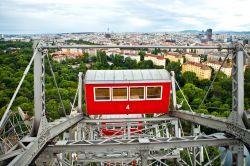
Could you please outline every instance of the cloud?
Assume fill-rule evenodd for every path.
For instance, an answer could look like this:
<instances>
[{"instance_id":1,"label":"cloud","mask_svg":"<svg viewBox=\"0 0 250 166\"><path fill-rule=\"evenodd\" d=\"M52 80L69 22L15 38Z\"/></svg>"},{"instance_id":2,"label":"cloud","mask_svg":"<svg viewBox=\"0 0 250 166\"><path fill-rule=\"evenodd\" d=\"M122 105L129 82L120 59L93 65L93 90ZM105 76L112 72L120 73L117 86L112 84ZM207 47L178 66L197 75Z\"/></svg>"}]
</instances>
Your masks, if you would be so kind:
<instances>
[{"instance_id":1,"label":"cloud","mask_svg":"<svg viewBox=\"0 0 250 166\"><path fill-rule=\"evenodd\" d=\"M135 17L130 17L132 18L127 18L128 24L129 25L131 25L137 28L139 28L148 27L151 23L152 22L148 20L143 18Z\"/></svg>"},{"instance_id":2,"label":"cloud","mask_svg":"<svg viewBox=\"0 0 250 166\"><path fill-rule=\"evenodd\" d=\"M250 5L250 0L204 0L202 1L196 0L113 0L54 0L0 0L0 33L58 33L63 32L106 31L108 27L115 32L139 31L142 32L169 31L176 31L188 29L196 29L201 30L209 28L216 30L249 30L250 22L248 8Z\"/></svg>"}]
</instances>

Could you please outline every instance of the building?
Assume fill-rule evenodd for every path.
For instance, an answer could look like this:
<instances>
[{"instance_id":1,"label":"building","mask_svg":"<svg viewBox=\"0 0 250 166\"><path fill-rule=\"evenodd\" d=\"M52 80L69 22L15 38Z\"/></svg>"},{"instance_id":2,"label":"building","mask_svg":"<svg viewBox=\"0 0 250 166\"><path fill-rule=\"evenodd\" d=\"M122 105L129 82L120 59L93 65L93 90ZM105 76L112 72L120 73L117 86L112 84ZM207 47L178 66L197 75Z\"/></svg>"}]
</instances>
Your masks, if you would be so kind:
<instances>
[{"instance_id":1,"label":"building","mask_svg":"<svg viewBox=\"0 0 250 166\"><path fill-rule=\"evenodd\" d=\"M53 56L52 59L54 61L56 61L60 63L61 61L65 61L66 60L66 56L55 55L57 56Z\"/></svg>"},{"instance_id":2,"label":"building","mask_svg":"<svg viewBox=\"0 0 250 166\"><path fill-rule=\"evenodd\" d=\"M212 29L207 29L206 34L208 42L209 41L213 40L212 39Z\"/></svg>"},{"instance_id":3,"label":"building","mask_svg":"<svg viewBox=\"0 0 250 166\"><path fill-rule=\"evenodd\" d=\"M218 52L218 50L216 49L186 49L186 52L189 53L194 53L198 55L203 54L208 54L210 52ZM217 44L213 44L201 43L192 43L194 44L190 44L190 46L217 46Z\"/></svg>"},{"instance_id":4,"label":"building","mask_svg":"<svg viewBox=\"0 0 250 166\"><path fill-rule=\"evenodd\" d=\"M79 52L68 52L58 51L51 54L52 55L52 59L55 61L62 62L60 61L65 61L67 59L77 59L75 58L83 56L83 54Z\"/></svg>"},{"instance_id":5,"label":"building","mask_svg":"<svg viewBox=\"0 0 250 166\"><path fill-rule=\"evenodd\" d=\"M89 54L90 55L97 55L97 51L99 51L99 49L97 48L87 48L89 49L85 49L84 52Z\"/></svg>"},{"instance_id":6,"label":"building","mask_svg":"<svg viewBox=\"0 0 250 166\"><path fill-rule=\"evenodd\" d=\"M137 54L138 55L140 51L138 50L121 50L122 54Z\"/></svg>"},{"instance_id":7,"label":"building","mask_svg":"<svg viewBox=\"0 0 250 166\"><path fill-rule=\"evenodd\" d=\"M114 48L106 50L106 55L109 56L118 54L122 54L122 51L118 48Z\"/></svg>"},{"instance_id":8,"label":"building","mask_svg":"<svg viewBox=\"0 0 250 166\"><path fill-rule=\"evenodd\" d=\"M75 53L83 54L83 50L82 49L74 48L62 48L62 51L60 52L64 52Z\"/></svg>"},{"instance_id":9,"label":"building","mask_svg":"<svg viewBox=\"0 0 250 166\"><path fill-rule=\"evenodd\" d=\"M210 61L219 61L219 60L223 61L227 55L227 52L210 52L209 54L208 52L207 60ZM230 59L232 59L232 56L230 55L227 57Z\"/></svg>"},{"instance_id":10,"label":"building","mask_svg":"<svg viewBox=\"0 0 250 166\"><path fill-rule=\"evenodd\" d=\"M189 54L185 54L184 57L185 57L187 62L191 62L200 63L200 56L197 55L197 54L187 53Z\"/></svg>"},{"instance_id":11,"label":"building","mask_svg":"<svg viewBox=\"0 0 250 166\"><path fill-rule=\"evenodd\" d=\"M218 71L222 63L217 61L207 61L205 64L208 66L212 67L215 71ZM227 75L229 77L231 76L232 72L232 67L229 65L225 63L223 66L222 66L220 71Z\"/></svg>"},{"instance_id":12,"label":"building","mask_svg":"<svg viewBox=\"0 0 250 166\"><path fill-rule=\"evenodd\" d=\"M163 56L156 55L154 54L147 54L144 56L144 60L151 60L152 61L154 65L161 66L165 66L166 60Z\"/></svg>"},{"instance_id":13,"label":"building","mask_svg":"<svg viewBox=\"0 0 250 166\"><path fill-rule=\"evenodd\" d=\"M165 59L169 59L171 63L172 62L178 62L182 64L184 63L184 57L178 53L170 52L169 52L165 54L164 57Z\"/></svg>"},{"instance_id":14,"label":"building","mask_svg":"<svg viewBox=\"0 0 250 166\"><path fill-rule=\"evenodd\" d=\"M210 79L211 77L212 71L209 67L205 65L200 63L191 62L187 62L183 64L182 67L182 73L183 73L188 71L196 73L196 77L197 76L199 80L206 79Z\"/></svg>"},{"instance_id":15,"label":"building","mask_svg":"<svg viewBox=\"0 0 250 166\"><path fill-rule=\"evenodd\" d=\"M129 57L133 60L137 60L135 61L138 62L140 61L140 55L134 54L122 54L120 55L124 57L125 60L128 56Z\"/></svg>"}]
</instances>

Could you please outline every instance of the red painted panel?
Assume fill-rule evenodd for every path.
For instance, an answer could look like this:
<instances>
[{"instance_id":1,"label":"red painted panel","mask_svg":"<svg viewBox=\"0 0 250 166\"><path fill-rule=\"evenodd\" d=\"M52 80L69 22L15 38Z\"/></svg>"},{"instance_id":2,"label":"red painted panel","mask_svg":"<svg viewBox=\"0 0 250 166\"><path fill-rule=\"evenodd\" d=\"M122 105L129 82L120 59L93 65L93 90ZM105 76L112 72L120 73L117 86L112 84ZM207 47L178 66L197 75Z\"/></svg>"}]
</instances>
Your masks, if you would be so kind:
<instances>
[{"instance_id":1,"label":"red painted panel","mask_svg":"<svg viewBox=\"0 0 250 166\"><path fill-rule=\"evenodd\" d=\"M128 133L128 129L126 128L121 129L121 127L116 127L113 129L108 129L105 125L110 123L102 123L101 134L103 136L113 136L124 135ZM142 129L143 129L142 125L137 125L139 126L135 126L131 127L130 132L130 133L132 136L136 134L142 134ZM125 125L128 123L124 122L120 122L119 124L125 124ZM118 124L116 121L116 123L112 122L111 124ZM143 123L140 121L141 122L136 122L139 124Z\"/></svg>"},{"instance_id":2,"label":"red painted panel","mask_svg":"<svg viewBox=\"0 0 250 166\"><path fill-rule=\"evenodd\" d=\"M130 84L85 84L86 106L86 110L88 115L113 114L144 114L163 113L167 113L169 104L170 94L171 83L132 83ZM162 94L162 99L160 100L152 100L130 101L132 100L126 101L94 101L94 87L121 87L126 85L129 89L129 86L162 86L163 91ZM129 105L129 110L125 108Z\"/></svg>"}]
</instances>

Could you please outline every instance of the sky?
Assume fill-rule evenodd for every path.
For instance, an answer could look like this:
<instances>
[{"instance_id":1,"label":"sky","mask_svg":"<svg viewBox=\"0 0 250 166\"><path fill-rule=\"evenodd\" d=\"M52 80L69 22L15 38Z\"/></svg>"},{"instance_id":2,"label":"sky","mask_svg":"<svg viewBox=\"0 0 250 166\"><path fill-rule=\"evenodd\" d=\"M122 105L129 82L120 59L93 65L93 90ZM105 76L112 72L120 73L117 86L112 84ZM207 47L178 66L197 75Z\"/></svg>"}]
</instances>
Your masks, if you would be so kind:
<instances>
[{"instance_id":1,"label":"sky","mask_svg":"<svg viewBox=\"0 0 250 166\"><path fill-rule=\"evenodd\" d=\"M113 32L169 32L195 29L196 30L204 30L211 28L216 31L224 30L225 31L250 31L250 0L0 0L0 34L23 34L46 33L81 32L106 32L108 28Z\"/></svg>"}]
</instances>

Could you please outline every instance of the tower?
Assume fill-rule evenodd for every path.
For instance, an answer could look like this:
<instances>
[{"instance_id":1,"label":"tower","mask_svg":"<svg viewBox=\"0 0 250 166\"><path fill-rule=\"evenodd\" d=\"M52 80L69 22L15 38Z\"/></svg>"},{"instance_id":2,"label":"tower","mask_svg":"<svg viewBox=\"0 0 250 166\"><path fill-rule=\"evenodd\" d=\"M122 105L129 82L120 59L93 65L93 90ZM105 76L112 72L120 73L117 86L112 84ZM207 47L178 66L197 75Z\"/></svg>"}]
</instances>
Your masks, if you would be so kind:
<instances>
[{"instance_id":1,"label":"tower","mask_svg":"<svg viewBox=\"0 0 250 166\"><path fill-rule=\"evenodd\" d=\"M107 29L107 33L105 33L105 37L107 38L111 38L111 35L109 31L109 26Z\"/></svg>"},{"instance_id":2,"label":"tower","mask_svg":"<svg viewBox=\"0 0 250 166\"><path fill-rule=\"evenodd\" d=\"M210 41L212 40L212 29L207 29L206 34L207 36L207 40Z\"/></svg>"}]
</instances>

